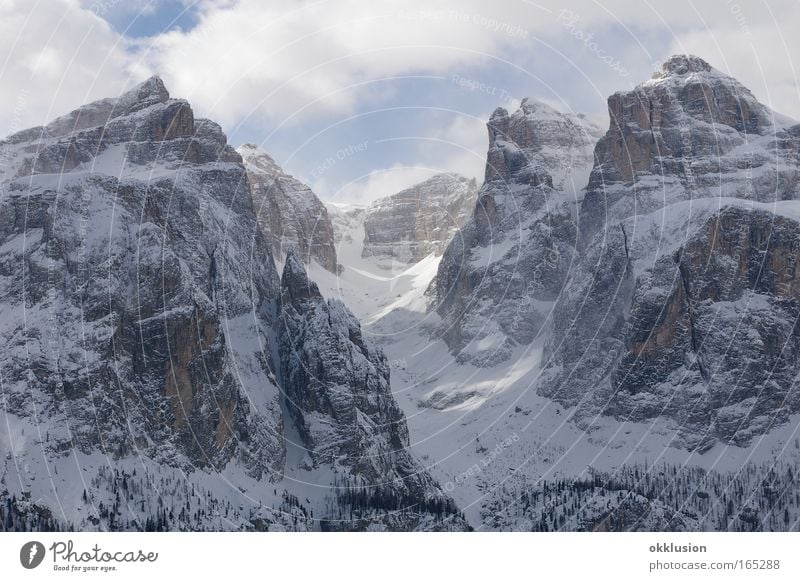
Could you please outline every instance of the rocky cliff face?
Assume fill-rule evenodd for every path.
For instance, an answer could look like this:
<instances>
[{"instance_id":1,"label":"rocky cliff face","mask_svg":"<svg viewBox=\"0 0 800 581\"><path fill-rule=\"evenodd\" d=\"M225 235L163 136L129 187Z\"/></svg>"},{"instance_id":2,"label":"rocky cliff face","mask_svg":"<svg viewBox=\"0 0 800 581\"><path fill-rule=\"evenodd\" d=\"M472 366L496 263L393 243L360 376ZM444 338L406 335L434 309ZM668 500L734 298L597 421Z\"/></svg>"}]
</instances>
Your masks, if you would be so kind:
<instances>
[{"instance_id":1,"label":"rocky cliff face","mask_svg":"<svg viewBox=\"0 0 800 581\"><path fill-rule=\"evenodd\" d=\"M362 256L390 257L402 262L410 263L417 262L432 253L440 255L451 237L463 226L473 211L478 190L476 182L455 174L439 174L419 184L376 202L367 210L364 222L365 237Z\"/></svg>"},{"instance_id":2,"label":"rocky cliff face","mask_svg":"<svg viewBox=\"0 0 800 581\"><path fill-rule=\"evenodd\" d=\"M315 283L309 280L300 261L290 252L286 260L281 283L281 332L280 356L288 409L296 424L303 444L315 467L328 466L348 479L341 483L351 495L360 496L374 509L390 509L414 499L419 503L416 510L377 520L394 529L420 528L435 513L448 521L435 526L455 528L461 524L461 518L450 501L406 449L409 439L405 418L392 395L389 382L389 364L383 352L363 337L360 324L339 299L324 300Z\"/></svg>"},{"instance_id":3,"label":"rocky cliff face","mask_svg":"<svg viewBox=\"0 0 800 581\"><path fill-rule=\"evenodd\" d=\"M3 190L0 235L3 241L2 275L4 384L10 413L31 421L67 416L69 424L54 423L46 447L57 454L73 446L85 453L100 449L114 458L137 452L165 461L202 467L221 467L237 454L244 454L253 474L280 479L283 445L273 428L280 424L279 394L268 362L241 346L233 335L248 330L255 336L271 323L272 304L279 288L273 266L251 260L247 247L269 258L271 249L258 231L239 156L227 146L220 128L208 120L195 120L188 102L170 99L160 79L152 79L117 100L105 100L79 110L43 128L17 134L2 144L12 162ZM237 362L247 362L258 385L245 385L236 371ZM257 390L260 407L248 403L247 390Z\"/></svg>"},{"instance_id":4,"label":"rocky cliff face","mask_svg":"<svg viewBox=\"0 0 800 581\"><path fill-rule=\"evenodd\" d=\"M523 185L538 182L543 170L548 176L543 179L557 191L572 192L584 188L587 172L592 166L594 145L604 132L582 114L563 113L541 102L527 98L522 101L519 110L510 115L505 109L499 108L493 113L490 123L490 140L485 181L490 182L498 180Z\"/></svg>"},{"instance_id":5,"label":"rocky cliff face","mask_svg":"<svg viewBox=\"0 0 800 581\"><path fill-rule=\"evenodd\" d=\"M661 257L649 273L637 282L624 335L625 350L611 380L615 391L613 413L641 420L661 414L676 418L685 429L683 435L688 445L708 445L717 438L736 444L747 444L753 436L787 420L790 413L800 410L800 395L792 385L798 371L799 328L795 327L800 309L796 264L800 256L800 222L761 208L754 210L730 204L699 225L687 241L674 255Z\"/></svg>"},{"instance_id":6,"label":"rocky cliff face","mask_svg":"<svg viewBox=\"0 0 800 581\"><path fill-rule=\"evenodd\" d=\"M554 312L553 333L546 348L550 372L540 391L566 404L578 406L577 417L594 417L598 412L636 421L664 418L676 429L676 445L704 450L718 440L743 445L799 411L792 380L797 371L795 265L798 259L798 201L796 183L798 166L796 127L762 105L741 85L695 57L681 56L670 58L653 78L629 92L610 97L611 128L597 146L596 162L580 214L585 250L569 277Z\"/></svg>"},{"instance_id":7,"label":"rocky cliff face","mask_svg":"<svg viewBox=\"0 0 800 581\"><path fill-rule=\"evenodd\" d=\"M488 366L507 360L516 344L529 344L539 334L565 279L571 261L577 233L574 217L575 179L588 175L597 128L582 117L560 113L546 105L526 99L512 116L503 108L496 109L488 123L489 141L485 182L480 190L475 210L461 231L453 237L444 253L436 278L428 290L432 306L443 319L442 336L459 360Z\"/></svg>"},{"instance_id":8,"label":"rocky cliff face","mask_svg":"<svg viewBox=\"0 0 800 581\"><path fill-rule=\"evenodd\" d=\"M333 227L325 206L308 186L286 173L264 152L254 145L246 143L237 150L244 160L260 223L266 226L272 241L273 255L282 260L291 249L307 264L313 259L329 271L336 274L338 267Z\"/></svg>"},{"instance_id":9,"label":"rocky cliff face","mask_svg":"<svg viewBox=\"0 0 800 581\"><path fill-rule=\"evenodd\" d=\"M589 428L598 415L608 414L620 420L666 422L675 433L674 445L703 451L719 440L743 446L800 410L790 379L796 375L796 299L794 292L798 206L798 125L766 108L742 85L694 56L671 57L651 80L609 98L610 127L591 155L585 152L593 134L576 120L526 102L513 116L499 108L489 121L490 144L485 184L481 189L475 214L448 246L429 294L443 320L442 335L459 361L491 366L508 359L516 345L544 340L544 368L537 391L571 408L582 426ZM564 194L560 173L564 159L593 160L584 196Z\"/></svg>"},{"instance_id":10,"label":"rocky cliff face","mask_svg":"<svg viewBox=\"0 0 800 581\"><path fill-rule=\"evenodd\" d=\"M651 212L671 203L704 197L725 196L764 201L794 199L798 187L796 131L788 128L793 122L765 107L738 81L714 69L700 58L688 55L678 55L668 59L653 77L630 91L616 93L608 98L610 127L596 147L597 162L592 171L583 207L584 228L590 235L601 227L605 216L621 217Z\"/></svg>"},{"instance_id":11,"label":"rocky cliff face","mask_svg":"<svg viewBox=\"0 0 800 581\"><path fill-rule=\"evenodd\" d=\"M91 104L42 128L21 132L0 143L5 160L0 203L0 361L7 437L0 438L0 499L30 504L14 509L19 516L48 513L47 526L161 530L312 528L325 521L327 528L464 528L453 505L407 451L407 427L389 392L386 359L360 339L358 322L339 304L326 305L301 289L312 288L292 254L282 285L274 265L269 232L259 222L245 167L216 123L195 118L188 102L170 98L160 79L153 78L121 97ZM299 475L287 451L290 434L300 430L315 462ZM44 474L74 471L76 458L81 472L50 481ZM121 503L120 486L129 492Z\"/></svg>"}]
</instances>

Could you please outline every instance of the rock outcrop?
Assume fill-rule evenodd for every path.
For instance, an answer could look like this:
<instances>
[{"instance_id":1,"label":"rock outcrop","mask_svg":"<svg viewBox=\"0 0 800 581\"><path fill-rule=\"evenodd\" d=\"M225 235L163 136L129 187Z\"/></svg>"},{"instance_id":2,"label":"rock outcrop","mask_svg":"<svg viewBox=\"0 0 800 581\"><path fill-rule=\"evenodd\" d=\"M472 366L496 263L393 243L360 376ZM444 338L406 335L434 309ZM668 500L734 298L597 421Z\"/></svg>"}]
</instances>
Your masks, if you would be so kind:
<instances>
[{"instance_id":1,"label":"rock outcrop","mask_svg":"<svg viewBox=\"0 0 800 581\"><path fill-rule=\"evenodd\" d=\"M271 238L274 257L282 261L291 249L305 263L315 260L326 269L334 273L338 272L334 230L326 207L308 186L282 170L271 157L254 145L246 144L237 149L244 161L259 220L267 229Z\"/></svg>"},{"instance_id":2,"label":"rock outcrop","mask_svg":"<svg viewBox=\"0 0 800 581\"><path fill-rule=\"evenodd\" d=\"M217 124L195 119L187 101L170 98L160 79L153 78L118 99L107 99L75 111L45 127L16 134L1 144L13 162L3 187L0 233L2 242L3 370L8 413L33 421L66 416L68 423L52 422L47 447L55 454L74 447L88 454L99 449L115 459L138 452L172 465L220 468L236 456L242 457L256 477L281 478L283 450L278 389L268 362L234 334L248 332L255 337L270 325L280 282L270 261L254 261L250 253L271 257L268 241L259 233L243 167ZM246 363L253 383L245 383L235 367Z\"/></svg>"},{"instance_id":3,"label":"rock outcrop","mask_svg":"<svg viewBox=\"0 0 800 581\"><path fill-rule=\"evenodd\" d=\"M576 176L587 176L592 162L592 150L598 129L582 117L558 112L546 105L526 99L513 115L499 107L488 122L489 144L485 179L474 212L461 231L454 236L444 253L435 279L428 290L432 307L442 318L441 334L459 361L491 366L506 360L516 345L530 343L540 333L569 269L577 236L574 214Z\"/></svg>"},{"instance_id":4,"label":"rock outcrop","mask_svg":"<svg viewBox=\"0 0 800 581\"><path fill-rule=\"evenodd\" d=\"M719 440L743 446L800 410L793 379L797 373L797 300L794 266L799 258L798 188L797 127L756 101L747 89L694 56L675 56L652 79L630 91L609 98L610 129L597 146L595 164L581 211L582 258L571 271L554 312L553 331L546 348L549 370L539 391L567 405L577 405L576 417L589 421L599 413L636 421L663 419L676 430L675 445L703 451Z\"/></svg>"},{"instance_id":5,"label":"rock outcrop","mask_svg":"<svg viewBox=\"0 0 800 581\"><path fill-rule=\"evenodd\" d=\"M542 337L545 351L538 392L574 409L572 416L587 428L604 413L621 420L662 422L675 431L673 445L703 451L718 441L744 446L800 410L792 379L797 373L795 265L800 258L795 241L798 231L799 126L765 107L741 84L696 57L679 55L669 59L650 81L609 98L610 127L591 155L572 153L571 143L584 153L593 133L547 109L526 103L513 116L499 108L489 121L490 144L486 176L474 216L447 248L429 293L443 321L442 335L458 360L491 366L509 358L515 346ZM593 161L584 195L566 195L558 177L567 157Z\"/></svg>"},{"instance_id":6,"label":"rock outcrop","mask_svg":"<svg viewBox=\"0 0 800 581\"><path fill-rule=\"evenodd\" d=\"M362 256L390 257L401 262L410 263L418 262L430 254L441 255L448 241L465 223L474 209L478 189L476 181L455 174L443 173L434 176L405 190L377 201L367 209L364 224L365 235Z\"/></svg>"},{"instance_id":7,"label":"rock outcrop","mask_svg":"<svg viewBox=\"0 0 800 581\"><path fill-rule=\"evenodd\" d=\"M556 190L570 193L579 191L584 187L587 175L593 164L593 149L597 141L603 134L602 129L581 114L563 113L544 103L527 98L522 101L519 109L510 116L504 108L499 108L493 113L490 123L490 144L487 160L485 183L499 180L512 184L526 185L542 179ZM542 170L550 178L536 178L542 175Z\"/></svg>"},{"instance_id":8,"label":"rock outcrop","mask_svg":"<svg viewBox=\"0 0 800 581\"><path fill-rule=\"evenodd\" d=\"M434 513L453 522L446 526L463 524L452 503L406 449L409 439L405 418L392 395L389 382L389 364L383 352L364 337L359 323L340 300L324 300L315 283L309 280L300 261L290 252L285 263L281 284L281 332L280 356L288 409L294 420L305 448L315 466L328 466L350 478L340 484L351 489L350 494L361 494L371 507L390 509L413 498L420 504L411 514L398 514L388 526L402 529L417 528Z\"/></svg>"},{"instance_id":9,"label":"rock outcrop","mask_svg":"<svg viewBox=\"0 0 800 581\"><path fill-rule=\"evenodd\" d=\"M788 420L789 414L800 410L800 395L793 382L799 371L800 329L795 328L800 310L800 288L797 265L800 256L800 224L797 219L778 215L766 209L750 209L730 204L702 223L672 256L662 256L636 286L624 335L625 350L611 380L615 393L612 412L639 420L667 414L686 428L683 437L688 444L700 446L711 443L717 438L736 444L747 444L752 437Z\"/></svg>"},{"instance_id":10,"label":"rock outcrop","mask_svg":"<svg viewBox=\"0 0 800 581\"><path fill-rule=\"evenodd\" d=\"M606 217L619 218L651 212L671 203L706 197L723 196L765 201L794 199L799 181L797 162L797 130L788 128L793 122L765 107L737 80L714 69L700 58L688 55L676 55L667 60L651 79L631 90L612 94L608 100L610 123L608 131L598 143L595 153L597 160L591 174L582 212L587 238L603 225Z\"/></svg>"}]
</instances>

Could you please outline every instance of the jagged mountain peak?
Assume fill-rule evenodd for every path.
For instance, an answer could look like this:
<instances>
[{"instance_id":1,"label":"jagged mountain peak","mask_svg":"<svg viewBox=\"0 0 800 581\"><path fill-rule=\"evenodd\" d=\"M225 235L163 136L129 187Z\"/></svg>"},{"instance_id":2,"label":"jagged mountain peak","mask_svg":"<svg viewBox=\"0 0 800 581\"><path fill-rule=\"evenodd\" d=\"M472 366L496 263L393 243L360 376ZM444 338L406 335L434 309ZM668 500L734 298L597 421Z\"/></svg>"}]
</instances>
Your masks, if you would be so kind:
<instances>
[{"instance_id":1,"label":"jagged mountain peak","mask_svg":"<svg viewBox=\"0 0 800 581\"><path fill-rule=\"evenodd\" d=\"M507 109L503 107L497 107L490 116L490 122L493 120L508 117L509 114Z\"/></svg>"},{"instance_id":2,"label":"jagged mountain peak","mask_svg":"<svg viewBox=\"0 0 800 581\"><path fill-rule=\"evenodd\" d=\"M437 205L449 203L452 196L461 194L464 189L477 190L478 185L476 179L467 177L455 172L442 172L433 175L400 191L378 199L367 208L367 212L373 212L382 207L394 205L399 202L407 204L412 197L417 200L416 204L426 204Z\"/></svg>"},{"instance_id":3,"label":"jagged mountain peak","mask_svg":"<svg viewBox=\"0 0 800 581\"><path fill-rule=\"evenodd\" d=\"M425 188L426 186L439 184L446 185L453 185L470 182L470 181L475 182L474 178L471 179L457 173L451 172L442 172L434 175L401 191L400 193L410 190L417 190ZM382 198L373 203L373 207L377 206L393 196L388 196L390 197ZM393 195L399 195L399 193Z\"/></svg>"},{"instance_id":4,"label":"jagged mountain peak","mask_svg":"<svg viewBox=\"0 0 800 581\"><path fill-rule=\"evenodd\" d=\"M123 94L95 101L56 119L44 127L36 127L21 131L0 142L0 152L9 161L0 168L0 180L15 179L41 174L74 174L76 180L85 173L150 180L164 178L180 167L209 162L224 162L241 163L241 159L227 143L227 138L219 125L209 120L195 119L191 105L185 100L171 98L160 77L152 77ZM141 170L155 163L160 171L155 173Z\"/></svg>"},{"instance_id":5,"label":"jagged mountain peak","mask_svg":"<svg viewBox=\"0 0 800 581\"><path fill-rule=\"evenodd\" d=\"M534 98L528 97L523 99L518 109L510 114L502 107L495 109L488 122L489 148L485 182L498 181L505 183L521 180L529 184L547 184L558 190L579 190L584 184L593 160L591 150L604 131L583 115L560 111L548 104Z\"/></svg>"},{"instance_id":6,"label":"jagged mountain peak","mask_svg":"<svg viewBox=\"0 0 800 581\"><path fill-rule=\"evenodd\" d=\"M56 137L64 136L74 132L104 125L110 121L170 100L170 95L162 79L157 76L152 76L117 97L110 97L97 100L84 105L54 120L45 126L23 131L9 137L9 141L22 141L27 140L37 135Z\"/></svg>"},{"instance_id":7,"label":"jagged mountain peak","mask_svg":"<svg viewBox=\"0 0 800 581\"><path fill-rule=\"evenodd\" d=\"M616 92L608 98L609 128L595 148L596 164L591 174L584 205L585 233L592 234L600 225L606 213L604 206L618 206L612 211L620 216L652 211L670 202L692 198L724 195L749 196L762 201L793 198L796 179L793 175L795 163L791 158L796 139L791 131L786 131L794 122L766 107L738 80L713 68L705 60L689 55L677 55L668 59L654 76L630 90ZM636 196L622 194L624 189L609 187L615 184L626 185L638 183Z\"/></svg>"},{"instance_id":8,"label":"jagged mountain peak","mask_svg":"<svg viewBox=\"0 0 800 581\"><path fill-rule=\"evenodd\" d=\"M568 112L563 112L544 102L531 97L525 97L522 100L518 109L518 112L527 116L534 116L540 119L546 119L548 118L557 119L565 117L577 117L579 116Z\"/></svg>"},{"instance_id":9,"label":"jagged mountain peak","mask_svg":"<svg viewBox=\"0 0 800 581\"><path fill-rule=\"evenodd\" d=\"M533 115L539 117L559 117L572 115L569 113L565 113L560 111L556 108L534 97L528 96L522 99L518 107L513 114L518 114ZM501 119L510 115L509 110L504 107L497 107L490 116L490 121L493 119Z\"/></svg>"},{"instance_id":10,"label":"jagged mountain peak","mask_svg":"<svg viewBox=\"0 0 800 581\"><path fill-rule=\"evenodd\" d=\"M574 238L575 228L570 217L571 205L579 196L592 167L594 145L602 131L583 116L560 112L546 103L528 97L512 115L502 108L495 109L488 122L489 143L485 179L472 214L458 236L452 237L439 265L437 275L428 290L432 306L443 319L442 337L458 360L483 365L493 365L506 360L516 345L531 343L544 324L547 307L555 297L568 269L570 240ZM531 301L533 297L537 306L528 308L523 321L518 314L519 304Z\"/></svg>"},{"instance_id":11,"label":"jagged mountain peak","mask_svg":"<svg viewBox=\"0 0 800 581\"><path fill-rule=\"evenodd\" d=\"M0 241L30 240L24 251L4 248L3 261L34 264L43 258L43 240L53 241L60 250L48 277L1 277L3 311L25 299L28 305L28 325L43 337L53 336L53 358L34 381L26 372L25 363L9 357L14 348L39 349L38 342L10 332L20 324L14 316L3 317L4 370L17 381L6 384L22 394L41 389L50 415L67 414L80 426L81 437L52 432L52 455L71 448L90 455L100 448L111 457L124 458L134 449L158 463L190 469L225 465L233 456L248 455L247 468L254 477L277 474L282 460L282 442L259 427L278 424L277 392L265 359L236 345L228 330L222 331L219 307L236 327L237 317L255 304L266 307L278 298L278 279L265 237L258 232L243 167L217 124L197 122L187 101L170 98L162 81L155 76L120 96L93 102L54 122L43 131L27 130L28 139L4 145L11 161L0 185L2 215L15 215L23 200L37 207L35 220L0 226ZM260 386L258 407L247 405L244 380L233 373L227 362L233 357L248 361ZM78 346L92 360L89 366L64 369L59 362ZM46 321L47 306L38 290L28 299L25 287L43 289L59 307L58 321ZM20 396L10 412L25 420L30 402ZM126 414L126 428L122 429L119 409L135 399L137 403ZM265 318L258 329L238 329L242 336L253 336L271 323ZM109 341L115 343L115 363L106 358ZM250 444L244 445L236 434L252 433ZM105 394L101 403L89 394L94 388ZM69 403L60 399L58 389L70 391ZM111 385L126 386L112 396ZM84 329L83 339L74 335L77 328ZM203 329L201 338L190 330ZM71 305L84 304L78 312Z\"/></svg>"},{"instance_id":12,"label":"jagged mountain peak","mask_svg":"<svg viewBox=\"0 0 800 581\"><path fill-rule=\"evenodd\" d=\"M717 69L701 58L693 55L683 54L678 54L670 57L663 62L660 68L654 71L650 78L640 83L635 90L641 88L654 87L666 84L679 87L689 84L704 83L711 85L721 85L728 86L733 90L737 90L743 94L755 99L744 85L734 77ZM624 94L629 91L618 91L618 93Z\"/></svg>"},{"instance_id":13,"label":"jagged mountain peak","mask_svg":"<svg viewBox=\"0 0 800 581\"><path fill-rule=\"evenodd\" d=\"M137 103L142 104L156 102L163 102L169 99L170 95L161 76L154 75L134 87L119 97L119 100L128 104Z\"/></svg>"},{"instance_id":14,"label":"jagged mountain peak","mask_svg":"<svg viewBox=\"0 0 800 581\"><path fill-rule=\"evenodd\" d=\"M667 60L660 72L631 90L618 92L608 97L610 128L594 149L596 161L581 209L581 258L564 284L561 299L553 311L553 333L545 350L554 375L545 378L539 392L570 405L589 402L577 415L598 411L634 420L667 419L677 427L676 443L691 449L706 449L717 441L744 444L782 420L797 403L789 393L794 364L781 358L796 349L795 339L773 322L791 319L780 309L797 301L788 282L779 290L765 282L796 274L772 259L773 253L793 254L785 246L799 234L795 208L799 181L796 135L743 85L696 56L676 55ZM758 211L724 208L727 204L744 208L761 206Z\"/></svg>"},{"instance_id":15,"label":"jagged mountain peak","mask_svg":"<svg viewBox=\"0 0 800 581\"><path fill-rule=\"evenodd\" d=\"M333 251L332 233L316 238L328 217L323 205L302 185L283 175L265 182L279 182L278 205L296 204L288 218L302 220L301 248L287 248L282 281L277 274L269 234L258 219L249 172L216 122L195 119L188 102L169 98L161 80L155 77L122 96L89 104L51 127L29 130L17 142L0 142L0 153L11 162L0 168L0 217L0 280L0 364L3 368L4 420L15 434L46 429L43 441L0 439L0 505L29 494L64 529L150 530L153 513L160 511L160 529L293 529L383 526L400 530L466 526L451 502L405 448L409 442L405 419L391 395L387 357L362 337L358 322L339 301L325 301L298 258ZM157 509L152 502L156 490L177 475L208 502L195 511L180 494ZM88 505L113 504L119 473L130 482L133 464L141 475L130 489L130 511L99 515ZM80 457L81 480L88 484L81 501L77 475L48 484L41 472L50 465L63 474ZM356 501L337 492L340 483L363 487L351 522L327 521L348 511ZM399 505L413 507L413 516L394 515ZM214 483L215 473L225 470L225 485ZM55 508L69 497L67 511Z\"/></svg>"},{"instance_id":16,"label":"jagged mountain peak","mask_svg":"<svg viewBox=\"0 0 800 581\"><path fill-rule=\"evenodd\" d=\"M297 258L294 250L290 249L287 254L281 279L282 295L284 298L292 301L298 300L317 299L321 299L322 296L316 283L310 280L301 260Z\"/></svg>"},{"instance_id":17,"label":"jagged mountain peak","mask_svg":"<svg viewBox=\"0 0 800 581\"><path fill-rule=\"evenodd\" d=\"M668 58L662 65L662 69L653 74L653 78L661 78L668 75L683 75L693 73L709 72L714 70L706 61L701 58L694 55L686 54L677 54Z\"/></svg>"},{"instance_id":18,"label":"jagged mountain peak","mask_svg":"<svg viewBox=\"0 0 800 581\"><path fill-rule=\"evenodd\" d=\"M776 114L758 100L747 87L735 78L714 68L701 58L691 55L674 55L664 62L660 71L656 71L651 78L638 85L635 89L616 93L609 98L609 106L612 111L618 100L629 99L633 96L642 99L644 94L650 103L649 108L672 124L685 123L690 119L717 125L721 127L728 126L740 133L752 135L769 133L777 125L784 125L785 117Z\"/></svg>"},{"instance_id":19,"label":"jagged mountain peak","mask_svg":"<svg viewBox=\"0 0 800 581\"><path fill-rule=\"evenodd\" d=\"M239 146L236 150L242 157L249 169L267 174L273 176L287 175L279 164L267 153L257 145L252 143L246 143Z\"/></svg>"}]
</instances>

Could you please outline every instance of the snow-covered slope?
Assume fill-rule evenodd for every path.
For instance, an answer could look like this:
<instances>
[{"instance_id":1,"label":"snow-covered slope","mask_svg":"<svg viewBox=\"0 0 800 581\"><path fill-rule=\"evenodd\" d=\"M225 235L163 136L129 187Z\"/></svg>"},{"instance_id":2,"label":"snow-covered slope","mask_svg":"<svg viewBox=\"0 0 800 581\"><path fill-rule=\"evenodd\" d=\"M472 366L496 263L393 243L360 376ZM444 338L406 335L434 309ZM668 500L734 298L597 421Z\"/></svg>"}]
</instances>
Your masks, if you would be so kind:
<instances>
[{"instance_id":1,"label":"snow-covered slope","mask_svg":"<svg viewBox=\"0 0 800 581\"><path fill-rule=\"evenodd\" d=\"M363 321L362 333L380 344L388 357L393 392L408 421L412 450L464 512L476 530L782 530L796 528L800 514L788 498L798 490L788 470L799 461L800 415L790 416L790 422L735 448L718 442L702 453L677 447L678 433L664 418L624 422L608 416L595 416L590 426L573 421L572 410L536 392L543 368L543 340L515 348L506 364L489 367L457 362L445 342L432 336L441 323L436 312L426 312L425 289L435 274L438 258L432 255L416 265L395 264L393 271L375 263L376 257L361 258L360 224L350 222L350 229L337 232L342 241L336 249L347 268L336 278L317 266L314 275L324 295L342 299ZM764 478L773 480L773 489L782 491L770 501L760 484ZM714 213L711 207L695 223ZM784 523L786 509L791 519ZM686 227L677 222L671 227Z\"/></svg>"}]
</instances>

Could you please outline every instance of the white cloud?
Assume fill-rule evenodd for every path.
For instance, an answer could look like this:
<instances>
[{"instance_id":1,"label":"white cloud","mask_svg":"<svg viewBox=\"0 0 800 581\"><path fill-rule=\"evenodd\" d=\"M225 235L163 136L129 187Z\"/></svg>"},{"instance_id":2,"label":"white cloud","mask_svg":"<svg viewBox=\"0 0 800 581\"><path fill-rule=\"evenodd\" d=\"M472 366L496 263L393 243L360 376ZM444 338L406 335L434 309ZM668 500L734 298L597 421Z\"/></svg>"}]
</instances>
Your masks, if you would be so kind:
<instances>
[{"instance_id":1,"label":"white cloud","mask_svg":"<svg viewBox=\"0 0 800 581\"><path fill-rule=\"evenodd\" d=\"M429 136L433 141L421 143L421 156L425 158L436 154L438 150L440 160L437 165L470 178L476 178L480 182L484 176L486 154L488 146L488 136L486 125L490 113L474 116L463 115L456 117L448 124L441 128L432 127Z\"/></svg>"},{"instance_id":2,"label":"white cloud","mask_svg":"<svg viewBox=\"0 0 800 581\"><path fill-rule=\"evenodd\" d=\"M154 70L160 71L174 91L190 98L205 114L212 115L224 123L237 122L252 115L291 123L292 117L351 110L359 101L376 96L371 82L383 78L411 74L445 74L455 68L487 61L488 55L503 57L514 49L528 49L536 28L552 27L553 21L534 18L539 11L521 2L510 2L498 11L477 0L446 0L433 4L423 0L409 0L365 3L361 0L318 1L290 4L275 1L243 0L205 10L191 32L173 31L153 40L147 60Z\"/></svg>"},{"instance_id":3,"label":"white cloud","mask_svg":"<svg viewBox=\"0 0 800 581\"><path fill-rule=\"evenodd\" d=\"M0 97L5 105L0 111L0 134L39 124L95 98L117 94L126 86L158 71L173 95L188 98L199 114L215 118L231 133L240 123L266 127L313 118L333 119L383 100L400 84L375 82L383 78L413 74L450 75L455 71L499 71L504 60L511 67L534 61L552 63L571 76L584 71L588 80L598 80L597 101L602 102L605 93L644 79L650 60L664 59L663 48L671 46L671 52L694 52L743 81L758 97L780 111L800 118L797 69L792 57L800 48L800 36L791 29L800 17L800 5L789 0L746 2L739 0L709 3L674 0L668 4L622 0L579 2L506 0L489 5L483 0L408 0L365 3L361 0L307 0L289 3L276 0L205 0L196 5L197 25L189 31L174 30L146 39L124 39L91 10L96 6L148 8L142 0L122 4L109 0L48 0L46 5L22 0L0 0ZM400 168L390 159L383 160L384 166L344 189L366 199L394 192L430 174L418 167L435 167L480 177L486 146L485 120L465 117L444 120L441 128L432 126L425 139L442 141L437 146L420 139L418 164ZM582 32L610 45L596 47L618 59L634 72L626 80L608 73L608 67L581 41L572 36L558 19L568 9ZM576 59L577 71L568 68L559 52ZM576 89L562 97L566 104L576 97ZM328 191L338 185L319 183Z\"/></svg>"},{"instance_id":4,"label":"white cloud","mask_svg":"<svg viewBox=\"0 0 800 581\"><path fill-rule=\"evenodd\" d=\"M690 0L675 0L667 5L616 0L565 3L551 0L532 3L510 0L490 6L483 0L443 0L433 4L425 0L395 0L367 3L360 0L311 1L291 3L259 0L239 0L235 2L209 2L200 12L198 25L190 31L171 31L141 45L151 70L161 72L174 93L188 97L203 115L211 116L226 125L252 120L290 123L318 115L351 112L366 101L382 99L387 86L378 79L411 74L444 74L470 66L496 67L505 60L512 67L536 53L543 59L561 60L559 47L582 51L579 62L589 78L602 79L602 86L608 85L608 66L591 54L591 46L629 66L633 58L655 62L667 56L658 48L672 44L675 51L693 50L700 53L742 54L748 48L741 40L742 12L756 35L760 30L781 55L780 39L769 33L775 25L767 10L748 5L737 9L735 1L704 3L699 9ZM563 25L566 10L582 35L596 38L613 26L619 31L606 47L575 39ZM763 49L765 82L784 85L792 67L776 70L780 65ZM635 63L629 77L618 79L617 89L639 81L640 63ZM798 8L786 0L772 3L775 14L784 9L796 12ZM758 80L755 67L738 66L745 78ZM663 39L657 44L651 37L657 32Z\"/></svg>"},{"instance_id":5,"label":"white cloud","mask_svg":"<svg viewBox=\"0 0 800 581\"><path fill-rule=\"evenodd\" d=\"M33 126L43 124L55 117L92 100L119 93L130 80L127 72L134 69L135 63L125 51L125 44L106 22L80 7L74 0L51 0L45 4L18 0L8 0L0 4L0 92L0 136Z\"/></svg>"},{"instance_id":6,"label":"white cloud","mask_svg":"<svg viewBox=\"0 0 800 581\"><path fill-rule=\"evenodd\" d=\"M307 182L317 194L327 199L358 204L367 204L377 199L391 195L420 182L438 173L453 172L482 181L484 172L488 137L486 126L489 112L484 115L459 115L446 122L430 123L428 130L416 137L406 136L398 138L411 151L403 157L417 158L420 162L409 164L389 163L386 167L373 170L343 185L332 184L324 174L315 180L313 176ZM380 140L373 147L381 146ZM393 141L390 137L387 142Z\"/></svg>"}]
</instances>

